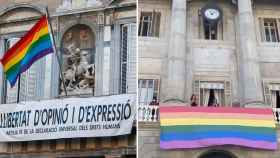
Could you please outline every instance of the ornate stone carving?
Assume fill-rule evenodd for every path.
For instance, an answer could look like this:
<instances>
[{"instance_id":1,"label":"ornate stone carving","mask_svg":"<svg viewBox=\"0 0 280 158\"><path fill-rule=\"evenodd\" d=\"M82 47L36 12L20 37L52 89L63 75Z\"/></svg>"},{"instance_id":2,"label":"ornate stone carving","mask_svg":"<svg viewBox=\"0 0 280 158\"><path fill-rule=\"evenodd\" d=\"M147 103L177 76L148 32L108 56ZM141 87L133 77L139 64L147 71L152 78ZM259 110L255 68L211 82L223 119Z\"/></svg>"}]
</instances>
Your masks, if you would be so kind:
<instances>
[{"instance_id":1,"label":"ornate stone carving","mask_svg":"<svg viewBox=\"0 0 280 158\"><path fill-rule=\"evenodd\" d=\"M83 25L77 25L65 33L63 40L63 72L66 88L69 95L86 94L90 94L94 93L95 70L94 57L94 40L93 34L89 28ZM60 94L64 95L64 88L62 83L60 89Z\"/></svg>"},{"instance_id":2,"label":"ornate stone carving","mask_svg":"<svg viewBox=\"0 0 280 158\"><path fill-rule=\"evenodd\" d=\"M64 11L76 9L80 9L90 7L96 8L97 6L97 8L103 6L103 2L102 4L101 0L63 0L61 5L57 8L57 11Z\"/></svg>"}]
</instances>

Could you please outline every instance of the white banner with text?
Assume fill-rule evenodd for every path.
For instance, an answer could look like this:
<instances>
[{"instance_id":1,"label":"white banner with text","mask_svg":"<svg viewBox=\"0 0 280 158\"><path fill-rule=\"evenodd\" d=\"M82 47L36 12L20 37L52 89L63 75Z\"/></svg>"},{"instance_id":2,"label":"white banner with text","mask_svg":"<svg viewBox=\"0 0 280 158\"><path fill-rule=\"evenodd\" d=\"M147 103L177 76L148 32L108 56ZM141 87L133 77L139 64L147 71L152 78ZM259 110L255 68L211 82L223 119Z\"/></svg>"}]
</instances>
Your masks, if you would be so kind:
<instances>
[{"instance_id":1,"label":"white banner with text","mask_svg":"<svg viewBox=\"0 0 280 158\"><path fill-rule=\"evenodd\" d=\"M19 141L44 140L49 139L69 138L90 137L102 137L124 135L131 133L132 127L136 112L136 96L132 94L122 94L124 95L119 95L85 98L71 98L47 100L37 101L23 102L16 104L4 104L0 105L0 142Z\"/></svg>"}]
</instances>

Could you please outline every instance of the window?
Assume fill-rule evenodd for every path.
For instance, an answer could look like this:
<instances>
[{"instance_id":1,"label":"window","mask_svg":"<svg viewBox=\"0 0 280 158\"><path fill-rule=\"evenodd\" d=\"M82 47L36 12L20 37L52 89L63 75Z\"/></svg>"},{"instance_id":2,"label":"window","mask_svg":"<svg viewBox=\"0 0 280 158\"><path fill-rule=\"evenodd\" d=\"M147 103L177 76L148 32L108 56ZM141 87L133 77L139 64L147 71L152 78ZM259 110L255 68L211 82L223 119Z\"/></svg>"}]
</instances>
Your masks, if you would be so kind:
<instances>
[{"instance_id":1,"label":"window","mask_svg":"<svg viewBox=\"0 0 280 158\"><path fill-rule=\"evenodd\" d=\"M280 91L278 90L273 90L271 91L272 97L272 107L276 108L280 108Z\"/></svg>"},{"instance_id":2,"label":"window","mask_svg":"<svg viewBox=\"0 0 280 158\"><path fill-rule=\"evenodd\" d=\"M274 108L280 108L280 83L278 82L271 81L267 80L264 80L263 83L263 88L265 103L267 103L267 104L272 106Z\"/></svg>"},{"instance_id":3,"label":"window","mask_svg":"<svg viewBox=\"0 0 280 158\"><path fill-rule=\"evenodd\" d=\"M45 59L43 58L33 64L29 69L20 75L20 80L18 79L14 87L12 89L9 84L7 80L5 83L5 93L3 93L7 96L3 98L5 98L5 103L13 103L17 102L18 97L19 97L19 101L27 101L36 99L40 98L42 93L40 93L41 91L39 87L40 83L44 82L43 81L42 76L44 73L44 63ZM20 38L10 38L6 40L6 50L7 50L13 46ZM18 85L20 84L19 96L18 95ZM42 72L43 73L38 73L38 72Z\"/></svg>"},{"instance_id":4,"label":"window","mask_svg":"<svg viewBox=\"0 0 280 158\"><path fill-rule=\"evenodd\" d=\"M11 88L9 83L6 79L6 97L3 98L7 99L5 101L5 103L13 103L17 102L18 92L18 82L19 82L18 80L13 88ZM6 42L6 51L14 45L20 38L9 38L11 39L7 39Z\"/></svg>"},{"instance_id":5,"label":"window","mask_svg":"<svg viewBox=\"0 0 280 158\"><path fill-rule=\"evenodd\" d=\"M204 35L205 39L210 40L217 40L218 36L218 30L217 25L212 25L208 22L205 22L204 27Z\"/></svg>"},{"instance_id":6,"label":"window","mask_svg":"<svg viewBox=\"0 0 280 158\"><path fill-rule=\"evenodd\" d=\"M155 11L153 12L142 12L140 17L139 32L139 36L146 36L155 37L159 37L160 21L160 16L161 16L160 12L155 12Z\"/></svg>"},{"instance_id":7,"label":"window","mask_svg":"<svg viewBox=\"0 0 280 158\"><path fill-rule=\"evenodd\" d=\"M155 99L158 104L159 100L159 80L157 79L140 79L138 82L138 91L139 105L148 105Z\"/></svg>"},{"instance_id":8,"label":"window","mask_svg":"<svg viewBox=\"0 0 280 158\"><path fill-rule=\"evenodd\" d=\"M200 97L201 95L200 105L207 106L220 106L225 105L224 92L224 90L222 89L205 88L204 88L201 88L200 90L201 92Z\"/></svg>"},{"instance_id":9,"label":"window","mask_svg":"<svg viewBox=\"0 0 280 158\"><path fill-rule=\"evenodd\" d=\"M200 39L209 40L223 40L223 21L222 17L219 21L211 22L203 18L203 16L199 14L199 22L198 26L199 26L198 32L199 30L199 35L198 35Z\"/></svg>"},{"instance_id":10,"label":"window","mask_svg":"<svg viewBox=\"0 0 280 158\"><path fill-rule=\"evenodd\" d=\"M136 81L137 83L136 74L136 66L137 62L136 49L136 25L134 24L126 24L121 26L121 93L136 93Z\"/></svg>"},{"instance_id":11,"label":"window","mask_svg":"<svg viewBox=\"0 0 280 158\"><path fill-rule=\"evenodd\" d=\"M276 91L276 98L277 96L276 101L276 108L280 108L280 91Z\"/></svg>"},{"instance_id":12,"label":"window","mask_svg":"<svg viewBox=\"0 0 280 158\"><path fill-rule=\"evenodd\" d=\"M122 27L121 34L121 93L126 93L127 87L127 77L126 79L127 73L127 66L128 58L127 60L128 52L127 54L128 48L128 38L127 40L128 27Z\"/></svg>"},{"instance_id":13,"label":"window","mask_svg":"<svg viewBox=\"0 0 280 158\"><path fill-rule=\"evenodd\" d=\"M279 124L280 120L280 102L280 83L278 82L267 80L263 80L263 89L265 102L267 105L271 105L271 106L273 109L275 117L275 119Z\"/></svg>"},{"instance_id":14,"label":"window","mask_svg":"<svg viewBox=\"0 0 280 158\"><path fill-rule=\"evenodd\" d=\"M198 98L199 105L204 106L231 106L232 102L231 99L231 86L230 81L205 81L195 80L193 90L193 94L197 96Z\"/></svg>"},{"instance_id":15,"label":"window","mask_svg":"<svg viewBox=\"0 0 280 158\"><path fill-rule=\"evenodd\" d=\"M279 34L277 24L277 20L275 19L270 19L267 18L263 19L263 41L270 42L279 42Z\"/></svg>"}]
</instances>

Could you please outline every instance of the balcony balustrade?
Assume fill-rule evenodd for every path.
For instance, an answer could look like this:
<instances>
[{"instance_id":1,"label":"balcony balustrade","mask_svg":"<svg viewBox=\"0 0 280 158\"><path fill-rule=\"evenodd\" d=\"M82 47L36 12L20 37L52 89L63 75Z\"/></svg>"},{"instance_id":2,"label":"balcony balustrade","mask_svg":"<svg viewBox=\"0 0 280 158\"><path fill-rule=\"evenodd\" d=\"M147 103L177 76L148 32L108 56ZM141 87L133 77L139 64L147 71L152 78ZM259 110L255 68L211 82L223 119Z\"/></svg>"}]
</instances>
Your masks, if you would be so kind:
<instances>
[{"instance_id":1,"label":"balcony balustrade","mask_svg":"<svg viewBox=\"0 0 280 158\"><path fill-rule=\"evenodd\" d=\"M140 105L138 108L138 121L141 122L158 122L159 120L159 106L155 105ZM280 108L273 108L274 118L275 116L275 121L277 125L280 125Z\"/></svg>"},{"instance_id":2,"label":"balcony balustrade","mask_svg":"<svg viewBox=\"0 0 280 158\"><path fill-rule=\"evenodd\" d=\"M140 105L138 108L138 121L141 122L155 122L159 121L159 106L153 105Z\"/></svg>"}]
</instances>

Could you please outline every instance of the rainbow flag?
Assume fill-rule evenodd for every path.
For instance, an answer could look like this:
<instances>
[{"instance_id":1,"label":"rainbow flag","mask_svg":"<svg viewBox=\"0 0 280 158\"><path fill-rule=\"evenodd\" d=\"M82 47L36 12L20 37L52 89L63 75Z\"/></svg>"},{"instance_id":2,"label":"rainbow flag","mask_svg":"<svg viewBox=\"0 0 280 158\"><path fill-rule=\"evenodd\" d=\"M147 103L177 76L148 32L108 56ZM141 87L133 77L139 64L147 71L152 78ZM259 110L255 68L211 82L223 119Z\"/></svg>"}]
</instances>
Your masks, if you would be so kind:
<instances>
[{"instance_id":1,"label":"rainbow flag","mask_svg":"<svg viewBox=\"0 0 280 158\"><path fill-rule=\"evenodd\" d=\"M12 47L7 51L1 60L1 62L3 66L6 77L10 83L10 84L12 88L15 84L20 74L24 72L36 61L42 57L50 53L54 52L53 49L49 31L48 26L48 24L46 16L42 16L38 22Z\"/></svg>"},{"instance_id":2,"label":"rainbow flag","mask_svg":"<svg viewBox=\"0 0 280 158\"><path fill-rule=\"evenodd\" d=\"M277 150L277 144L276 127L273 114L272 109L245 108L217 107L195 107L173 106L160 106L160 124L161 128L160 139L160 149L166 149L199 148L220 145L233 145L272 150Z\"/></svg>"}]
</instances>

